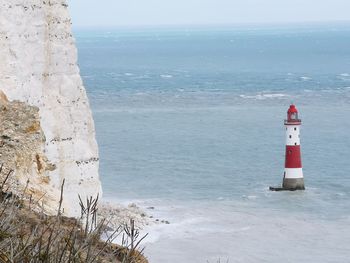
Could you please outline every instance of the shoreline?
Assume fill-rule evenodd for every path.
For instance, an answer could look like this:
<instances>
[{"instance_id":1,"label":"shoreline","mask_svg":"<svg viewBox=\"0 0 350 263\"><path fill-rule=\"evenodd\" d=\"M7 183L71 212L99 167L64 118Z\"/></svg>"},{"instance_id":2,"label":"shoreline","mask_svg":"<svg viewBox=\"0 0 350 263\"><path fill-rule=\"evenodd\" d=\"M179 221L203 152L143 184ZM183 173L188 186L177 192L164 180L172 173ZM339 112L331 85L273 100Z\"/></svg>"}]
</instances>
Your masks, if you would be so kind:
<instances>
[{"instance_id":1,"label":"shoreline","mask_svg":"<svg viewBox=\"0 0 350 263\"><path fill-rule=\"evenodd\" d=\"M323 259L329 259L332 254L337 255L334 260L340 262L350 255L347 251L344 239L350 239L350 231L347 227L350 223L350 216L336 219L320 217L316 215L298 211L289 212L275 209L271 207L245 206L240 202L234 204L213 202L205 206L206 201L195 207L193 202L189 205L166 201L162 206L161 201L132 200L141 210L145 210L156 218L163 218L169 220L170 224L148 224L142 230L143 234L150 233L141 245L145 248L145 256L153 263L167 262L171 263L180 262L216 262L220 258L224 263L228 259L237 262L260 262L264 259L274 263L278 263L282 255L287 253L285 244L290 244L294 251L290 258L294 261L304 262L306 257L311 262L319 262ZM314 243L312 248L304 246L305 243ZM147 209L150 204L154 204L154 209ZM336 251L343 251L340 255ZM334 251L330 254L327 251Z\"/></svg>"},{"instance_id":2,"label":"shoreline","mask_svg":"<svg viewBox=\"0 0 350 263\"><path fill-rule=\"evenodd\" d=\"M135 221L135 226L143 232L147 232L147 229L151 230L154 227L171 224L168 219L165 219L162 215L157 213L157 207L153 206L144 206L134 201L130 202L125 201L111 200L105 199L107 200L102 200L98 206L98 217L101 219L106 219L111 230L116 230L118 227L129 223L131 219Z\"/></svg>"}]
</instances>

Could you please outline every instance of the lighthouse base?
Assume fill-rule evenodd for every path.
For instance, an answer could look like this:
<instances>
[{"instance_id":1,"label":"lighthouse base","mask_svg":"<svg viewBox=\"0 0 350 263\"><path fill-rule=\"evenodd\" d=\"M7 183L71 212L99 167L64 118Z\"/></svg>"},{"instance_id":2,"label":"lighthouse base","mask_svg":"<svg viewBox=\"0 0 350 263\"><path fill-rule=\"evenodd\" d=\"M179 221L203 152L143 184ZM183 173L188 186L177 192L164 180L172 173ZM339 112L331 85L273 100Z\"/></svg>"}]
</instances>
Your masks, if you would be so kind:
<instances>
[{"instance_id":1,"label":"lighthouse base","mask_svg":"<svg viewBox=\"0 0 350 263\"><path fill-rule=\"evenodd\" d=\"M270 187L269 189L272 191L292 191L301 190L305 190L304 181L304 179L302 178L298 178L288 179L284 178L282 187Z\"/></svg>"},{"instance_id":2,"label":"lighthouse base","mask_svg":"<svg viewBox=\"0 0 350 263\"><path fill-rule=\"evenodd\" d=\"M294 178L290 179L284 178L283 181L283 188L284 188L288 190L305 190L304 181L304 179L302 178Z\"/></svg>"}]
</instances>

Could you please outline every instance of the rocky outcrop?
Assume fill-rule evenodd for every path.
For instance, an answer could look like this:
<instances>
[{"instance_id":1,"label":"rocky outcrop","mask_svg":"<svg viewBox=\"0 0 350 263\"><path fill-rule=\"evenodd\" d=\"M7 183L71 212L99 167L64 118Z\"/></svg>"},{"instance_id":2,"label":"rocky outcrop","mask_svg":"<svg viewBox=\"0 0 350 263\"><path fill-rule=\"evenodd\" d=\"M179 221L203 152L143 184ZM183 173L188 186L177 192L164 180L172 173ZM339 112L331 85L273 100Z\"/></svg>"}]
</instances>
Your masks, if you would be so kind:
<instances>
[{"instance_id":1,"label":"rocky outcrop","mask_svg":"<svg viewBox=\"0 0 350 263\"><path fill-rule=\"evenodd\" d=\"M77 64L77 53L74 40L71 31L71 22L65 0L0 0L0 87L11 100L16 100L38 107L43 138L42 149L43 156L39 156L37 161L33 159L33 163L37 163L36 171L32 171L31 176L41 176L40 170L44 168L50 187L55 190L59 189L63 179L66 179L65 190L65 198L71 205L63 207L67 215L75 215L79 214L78 194L84 197L101 193L101 186L98 176L98 168L99 160L93 120L87 97L79 72ZM27 173L22 163L16 162L16 172L19 178ZM34 125L28 131L36 132L39 127Z\"/></svg>"},{"instance_id":2,"label":"rocky outcrop","mask_svg":"<svg viewBox=\"0 0 350 263\"><path fill-rule=\"evenodd\" d=\"M59 191L50 185L49 172L55 170L56 166L49 162L44 152L44 148L46 139L40 125L39 108L31 106L19 101L10 102L2 91L0 91L0 161L1 159L0 174L1 190L10 189L11 193L17 196L25 196L38 201L36 208L41 210L42 209L48 213L54 213L58 206L59 200ZM10 172L12 169L15 173Z\"/></svg>"}]
</instances>

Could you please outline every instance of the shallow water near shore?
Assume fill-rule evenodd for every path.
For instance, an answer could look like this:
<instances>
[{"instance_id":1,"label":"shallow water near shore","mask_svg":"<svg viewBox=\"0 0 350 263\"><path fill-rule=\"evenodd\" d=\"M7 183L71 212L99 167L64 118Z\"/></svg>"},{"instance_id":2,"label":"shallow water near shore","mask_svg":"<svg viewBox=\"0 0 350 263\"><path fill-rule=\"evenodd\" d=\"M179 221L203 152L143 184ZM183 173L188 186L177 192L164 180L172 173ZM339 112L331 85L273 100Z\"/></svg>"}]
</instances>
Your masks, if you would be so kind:
<instances>
[{"instance_id":1,"label":"shallow water near shore","mask_svg":"<svg viewBox=\"0 0 350 263\"><path fill-rule=\"evenodd\" d=\"M76 32L81 71L90 98L95 120L101 160L101 175L105 198L126 203L133 202L145 208L147 214L171 223L149 227L150 235L145 243L150 262L215 262L219 258L233 262L312 262L346 262L350 255L350 170L349 166L350 146L350 32L344 25L323 26L293 28L235 29L226 28L207 30L187 29L127 31L123 30L81 31ZM290 102L297 104L302 121L301 142L306 191L276 193L268 191L268 186L281 184L284 162L284 132L283 121Z\"/></svg>"}]
</instances>

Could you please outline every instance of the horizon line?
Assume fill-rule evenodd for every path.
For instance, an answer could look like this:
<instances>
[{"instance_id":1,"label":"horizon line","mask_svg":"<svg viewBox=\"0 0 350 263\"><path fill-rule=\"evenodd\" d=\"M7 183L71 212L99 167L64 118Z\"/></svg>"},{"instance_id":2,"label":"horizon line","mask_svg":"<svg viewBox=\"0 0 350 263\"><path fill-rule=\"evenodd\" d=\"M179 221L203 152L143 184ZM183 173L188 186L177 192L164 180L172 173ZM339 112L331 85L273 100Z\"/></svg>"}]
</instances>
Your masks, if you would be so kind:
<instances>
[{"instance_id":1,"label":"horizon line","mask_svg":"<svg viewBox=\"0 0 350 263\"><path fill-rule=\"evenodd\" d=\"M254 27L258 28L277 27L287 27L322 26L341 26L350 25L350 20L331 20L329 21L313 21L291 22L278 22L248 23L227 23L219 24L221 23L205 24L168 24L156 24L124 25L75 25L73 20L72 26L74 30L91 29L186 29L184 28L193 29L214 28L225 28L229 27L240 28L249 28Z\"/></svg>"}]
</instances>

